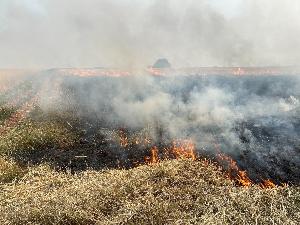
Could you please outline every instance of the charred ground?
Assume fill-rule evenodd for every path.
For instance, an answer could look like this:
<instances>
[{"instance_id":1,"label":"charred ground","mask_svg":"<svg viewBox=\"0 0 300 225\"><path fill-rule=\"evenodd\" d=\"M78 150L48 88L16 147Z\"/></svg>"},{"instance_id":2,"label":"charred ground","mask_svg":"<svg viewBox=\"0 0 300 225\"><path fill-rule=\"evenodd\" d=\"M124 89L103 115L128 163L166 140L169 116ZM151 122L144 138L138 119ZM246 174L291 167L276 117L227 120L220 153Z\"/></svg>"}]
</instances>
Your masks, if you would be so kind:
<instances>
[{"instance_id":1,"label":"charred ground","mask_svg":"<svg viewBox=\"0 0 300 225\"><path fill-rule=\"evenodd\" d=\"M77 171L89 168L97 169L119 167L129 168L137 164L143 163L144 156L149 155L149 149L155 145L162 149L171 144L173 140L190 138L194 141L198 155L214 159L219 150L235 159L242 170L246 170L251 178L257 182L262 179L271 179L278 183L299 183L300 160L299 156L300 146L299 140L300 131L298 78L294 76L245 76L241 77L231 76L214 76L154 77L148 78L144 81L138 78L126 77L88 77L61 76L49 70L46 74L30 77L2 95L3 104L1 117L3 121L24 104L38 94L39 98L29 114L30 122L33 126L54 123L73 137L72 143L61 148L54 145L46 148L42 145L40 149L28 152L21 149L15 149L22 155L12 153L13 157L23 164L32 163L51 162L55 167ZM169 97L166 101L158 104L154 101L160 98L160 93ZM21 133L32 132L26 129L23 125ZM119 101L125 102L122 107L118 106ZM122 139L126 139L127 143L122 145ZM5 106L5 102L12 103ZM175 125L181 123L179 127ZM143 143L145 139L149 140Z\"/></svg>"},{"instance_id":2,"label":"charred ground","mask_svg":"<svg viewBox=\"0 0 300 225\"><path fill-rule=\"evenodd\" d=\"M76 147L72 146L73 149L83 150L81 155L89 156L83 159L87 167L105 167L111 163L96 163L108 157L109 161L117 162L126 167L131 167L134 162L141 162L143 158L151 146L156 145L162 148L168 145L175 139L192 138L196 145L198 155L214 158L218 151L224 152L236 160L241 169L248 171L250 177L257 182L261 179L271 179L278 183L299 183L300 160L299 156L300 146L299 140L300 130L298 77L292 76L214 76L210 77L196 76L174 77L153 77L149 80L142 81L138 78L127 77L119 78L104 77L81 78L69 76L60 81L60 96L55 100L64 102L54 103L54 107L50 110L54 118L64 122L66 127L79 135ZM124 137L132 140L138 136L151 139L145 146L133 142L128 141L128 145L120 148L113 138L119 139L121 132ZM37 114L31 118L47 120L49 111L40 107L40 119ZM169 97L165 102L157 103L154 100L161 98L160 93ZM56 83L56 79L52 77L49 83ZM122 107L118 107L119 101L125 102ZM216 143L220 148L216 149ZM179 127L175 125L181 123Z\"/></svg>"},{"instance_id":3,"label":"charred ground","mask_svg":"<svg viewBox=\"0 0 300 225\"><path fill-rule=\"evenodd\" d=\"M64 185L60 197L66 199L72 196L67 189L68 179L74 179L69 188L76 186L80 179L86 187L75 202L81 205L84 192L91 194L94 184L89 184L83 174L93 173L92 180L97 181L108 178L108 186L118 183L116 189L122 186L133 190L139 187L127 185L140 179L147 183L147 178L141 178L142 174L147 174L159 184L149 203L163 208L157 201L159 196L164 196L162 189L175 198L179 198L177 190L188 190L186 197L192 199L182 202L182 207L189 206L193 213L185 216L187 223L210 221L209 212L201 208L197 201L203 200L199 193L189 192L195 188L201 190L201 184L214 187L220 184L222 188L210 189L218 194L223 187L232 194L237 192L240 197L245 193L244 200L248 204L238 207L256 207L266 215L260 214L262 223L267 223L273 220L279 223L289 218L288 224L296 224L299 219L299 193L297 188L300 182L299 139L300 131L298 78L294 76L252 77L221 76L135 77L88 77L64 76L54 71L48 71L45 73L26 77L15 86L8 88L1 95L1 135L0 148L1 156L0 181L3 188L7 190L0 198L4 199L0 209L6 211L3 222L49 224L67 223L72 224L94 224L100 221L130 221L134 223L143 218L144 223L152 222L161 223L166 214L155 214L148 208L140 209L136 216L124 216L119 209L132 210L125 204L138 204L124 197L126 195L138 197L129 191L121 192L118 200L105 195L97 196L101 201L106 202L93 217L90 212L100 208L90 205L91 211L81 209L84 214L75 214L66 205L59 217L52 212L59 210L57 201L52 208L47 198L39 198L32 193L26 197L39 199L50 207L39 210L40 206L29 204L21 197L12 201L34 210L27 215L21 208L17 217L12 216L15 212L7 210L13 198L13 185L18 185L20 189L27 193L32 187L24 184L32 182L36 185L48 185L49 181L35 181L48 176ZM218 154L224 154L237 163L239 169L246 172L252 183L248 188L240 187L241 183L236 181L234 176L231 182L227 174L238 176L240 171L227 172L233 168L228 165L228 161L220 161ZM196 160L190 157L182 161L175 152L169 151L176 141L188 140L193 143ZM275 187L271 198L268 191L261 189L261 181L270 179L277 185L288 184L293 186ZM272 199L270 204L278 204L275 211L267 212L269 204L263 200L250 203L258 189L262 198ZM223 218L219 217L214 223L231 223L235 219L229 214ZM285 199L283 204L289 211L279 216L280 206L276 199ZM236 221L254 224L255 218L247 219L243 215ZM205 171L215 178L201 178L197 171ZM153 156L152 148L157 148L155 163L149 163L149 159ZM206 210L211 210L212 214L218 214L222 208L214 206ZM170 223L181 220L173 214ZM165 210L169 210L172 204L166 201ZM105 191L101 185L95 188L101 192ZM149 192L148 187L140 186L145 192ZM38 195L46 194L46 190L41 190ZM238 200L230 197L229 201L233 203ZM124 180L123 173L132 180ZM232 208L234 214L238 213L238 208ZM96 201L90 201L91 204L102 204ZM4 195L11 196L6 202ZM146 219L151 214L151 220ZM193 215L199 219L193 220ZM213 192L210 198L214 199ZM173 174L171 179L168 174ZM181 178L177 180L179 173Z\"/></svg>"}]
</instances>

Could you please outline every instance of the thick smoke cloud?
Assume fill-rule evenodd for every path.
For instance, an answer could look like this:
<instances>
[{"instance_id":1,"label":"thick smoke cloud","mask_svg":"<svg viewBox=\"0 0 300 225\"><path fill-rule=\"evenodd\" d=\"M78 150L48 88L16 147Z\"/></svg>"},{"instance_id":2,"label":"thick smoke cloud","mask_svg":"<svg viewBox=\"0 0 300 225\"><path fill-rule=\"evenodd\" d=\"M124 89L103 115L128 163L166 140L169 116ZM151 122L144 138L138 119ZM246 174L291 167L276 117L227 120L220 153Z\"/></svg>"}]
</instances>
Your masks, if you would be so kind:
<instances>
[{"instance_id":1,"label":"thick smoke cloud","mask_svg":"<svg viewBox=\"0 0 300 225\"><path fill-rule=\"evenodd\" d=\"M300 2L296 0L283 1L277 0L266 0L226 1L226 5L220 1L196 0L181 1L177 0L160 1L156 0L135 1L129 0L116 1L104 0L91 0L87 1L75 0L62 1L58 0L27 0L23 1L13 0L1 0L0 5L0 67L77 67L108 66L143 67L150 64L158 57L167 57L176 67L187 66L203 66L216 65L220 66L243 65L299 65L300 53Z\"/></svg>"},{"instance_id":2,"label":"thick smoke cloud","mask_svg":"<svg viewBox=\"0 0 300 225\"><path fill-rule=\"evenodd\" d=\"M235 10L224 10L225 4L206 0L171 1L147 0L143 1L133 0L112 1L108 0L92 0L88 1L74 0L59 1L55 0L31 1L3 0L0 4L0 67L85 67L100 66L144 68L159 57L167 57L175 67L194 66L236 66L299 65L300 53L300 2L295 0L286 1L272 0L253 0L237 1ZM162 135L167 139L190 138L196 143L197 150L209 154L216 151L215 145L219 145L221 150L234 157L244 169L255 175L259 174L282 181L300 181L297 172L300 168L299 149L300 120L299 115L300 100L299 78L295 77L268 76L242 77L218 76L182 76L158 77L138 75L129 77L90 77L60 76L59 70L43 71L35 87L39 88L39 106L46 112L56 111L67 115L70 110L88 121L100 123L101 127L118 128L122 127L132 130L139 130L150 126L152 138L159 142Z\"/></svg>"},{"instance_id":3,"label":"thick smoke cloud","mask_svg":"<svg viewBox=\"0 0 300 225\"><path fill-rule=\"evenodd\" d=\"M57 76L58 71L52 71L53 75L42 89L40 101L40 106L44 111L65 112L72 111L89 124L96 124L100 127L111 129L127 129L131 132L147 128L151 137L158 145L162 142L167 143L172 140L181 139L192 139L196 146L197 150L200 154L215 155L218 149L234 157L242 168L247 170L253 179L272 178L278 182L289 181L300 182L297 172L300 168L299 148L300 120L299 114L300 104L299 78L295 76L247 76L243 77L227 76L182 76L160 77L151 76L111 77L97 77L83 78L72 76L67 77ZM55 83L57 88L52 88ZM93 127L92 132L96 132ZM45 88L50 84L49 88Z\"/></svg>"}]
</instances>

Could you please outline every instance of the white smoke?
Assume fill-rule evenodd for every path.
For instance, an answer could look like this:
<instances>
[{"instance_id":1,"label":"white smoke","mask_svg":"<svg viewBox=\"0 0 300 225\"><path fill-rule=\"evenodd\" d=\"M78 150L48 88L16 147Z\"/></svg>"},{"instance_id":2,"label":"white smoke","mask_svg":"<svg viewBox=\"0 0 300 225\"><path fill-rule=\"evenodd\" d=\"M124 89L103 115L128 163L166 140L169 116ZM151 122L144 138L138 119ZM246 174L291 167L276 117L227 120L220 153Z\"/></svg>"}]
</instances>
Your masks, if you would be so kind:
<instances>
[{"instance_id":1,"label":"white smoke","mask_svg":"<svg viewBox=\"0 0 300 225\"><path fill-rule=\"evenodd\" d=\"M187 66L205 66L216 65L220 66L239 65L298 65L300 56L300 2L296 0L283 1L277 0L247 0L243 1L233 0L228 1L190 0L186 1L176 0L159 1L155 0L135 1L129 0L116 1L106 0L91 0L87 1L75 0L39 0L1 0L0 5L0 67L78 67L109 66L144 67L152 63L157 57L167 57L176 67Z\"/></svg>"}]
</instances>

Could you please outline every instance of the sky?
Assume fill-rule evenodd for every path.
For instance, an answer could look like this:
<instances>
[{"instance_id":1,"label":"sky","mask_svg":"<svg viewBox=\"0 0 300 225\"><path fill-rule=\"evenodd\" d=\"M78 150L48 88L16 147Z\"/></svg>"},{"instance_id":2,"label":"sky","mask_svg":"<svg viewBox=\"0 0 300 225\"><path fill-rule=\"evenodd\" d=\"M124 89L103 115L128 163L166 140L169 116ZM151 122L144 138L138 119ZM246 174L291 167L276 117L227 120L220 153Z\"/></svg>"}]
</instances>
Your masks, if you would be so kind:
<instances>
[{"instance_id":1,"label":"sky","mask_svg":"<svg viewBox=\"0 0 300 225\"><path fill-rule=\"evenodd\" d=\"M65 67L96 67L100 66L115 67L144 67L153 64L156 59L164 57L168 59L174 67L197 66L262 66L299 65L300 55L300 1L296 0L191 0L87 0L0 0L0 68L42 68Z\"/></svg>"}]
</instances>

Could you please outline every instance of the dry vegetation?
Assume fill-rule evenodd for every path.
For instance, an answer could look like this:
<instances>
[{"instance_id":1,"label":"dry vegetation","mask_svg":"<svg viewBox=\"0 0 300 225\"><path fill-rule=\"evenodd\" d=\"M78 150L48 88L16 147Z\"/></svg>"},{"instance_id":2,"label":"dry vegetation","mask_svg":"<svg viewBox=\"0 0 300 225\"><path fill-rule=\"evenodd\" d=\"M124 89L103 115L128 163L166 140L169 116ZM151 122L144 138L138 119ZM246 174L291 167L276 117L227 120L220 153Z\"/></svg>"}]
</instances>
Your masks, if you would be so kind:
<instances>
[{"instance_id":1,"label":"dry vegetation","mask_svg":"<svg viewBox=\"0 0 300 225\"><path fill-rule=\"evenodd\" d=\"M0 141L0 154L13 155L25 153L28 153L28 151L34 151L40 149L52 147L64 147L72 145L74 141L75 136L69 133L64 127L59 124L55 123L34 123L30 121L26 121L11 129L3 135Z\"/></svg>"},{"instance_id":2,"label":"dry vegetation","mask_svg":"<svg viewBox=\"0 0 300 225\"><path fill-rule=\"evenodd\" d=\"M1 224L296 224L300 223L300 189L296 187L279 187L272 189L265 189L255 186L249 188L237 187L223 176L222 172L214 165L204 161L172 160L151 166L144 165L133 169L127 170L87 171L73 175L69 173L55 172L45 165L29 169L28 173L18 182L2 184L0 198Z\"/></svg>"},{"instance_id":3,"label":"dry vegetation","mask_svg":"<svg viewBox=\"0 0 300 225\"><path fill-rule=\"evenodd\" d=\"M79 172L56 169L49 161L27 162L21 159L27 156L31 157L42 151L55 151L58 155L63 148L67 151L73 151L74 143L79 143L77 134L61 123L54 120L50 121L33 121L28 119L0 135L0 224L126 224L295 224L300 224L300 188L296 186L286 186L269 189L263 189L258 185L253 185L247 188L238 186L226 177L224 173L216 164L206 160L198 160L194 161L185 159L173 160L166 160L153 165L143 165L129 169L89 169ZM0 122L6 119L6 115L0 118ZM8 112L5 108L1 112Z\"/></svg>"}]
</instances>

